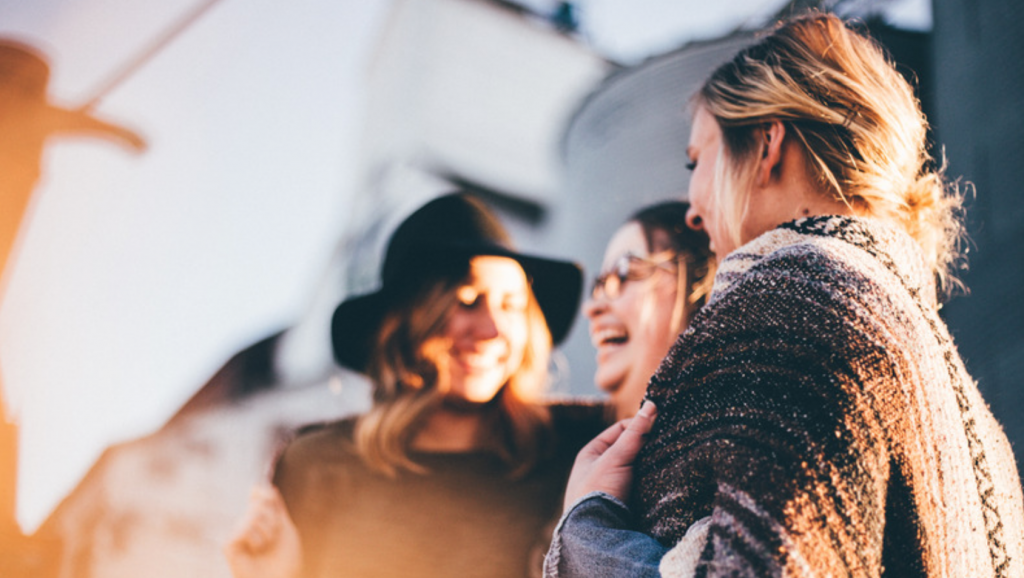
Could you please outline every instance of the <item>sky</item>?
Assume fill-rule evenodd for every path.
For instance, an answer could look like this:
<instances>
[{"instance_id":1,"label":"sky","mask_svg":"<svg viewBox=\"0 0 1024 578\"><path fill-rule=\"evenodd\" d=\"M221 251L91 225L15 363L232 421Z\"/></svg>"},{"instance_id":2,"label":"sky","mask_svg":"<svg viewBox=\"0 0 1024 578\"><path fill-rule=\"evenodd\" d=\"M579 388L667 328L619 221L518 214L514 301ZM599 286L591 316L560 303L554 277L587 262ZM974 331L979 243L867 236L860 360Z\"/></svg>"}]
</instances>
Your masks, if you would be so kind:
<instances>
[{"instance_id":1,"label":"sky","mask_svg":"<svg viewBox=\"0 0 1024 578\"><path fill-rule=\"evenodd\" d=\"M26 532L36 528L108 445L154 432L236 351L295 322L309 304L342 231L358 150L364 78L377 35L386 22L390 1L265 0L0 0L0 36L22 40L44 51L51 60L50 98L69 107L92 100L113 75L183 18L208 3L211 7L191 26L102 98L95 112L139 131L149 142L149 150L137 155L109 142L81 137L54 139L48 147L42 182L37 187L0 303L0 355L6 399L21 427L18 518ZM744 22L755 24L783 4L781 0L732 0L725 9L700 0L585 0L580 3L581 41L620 63L636 62L696 38L712 38ZM926 0L899 0L891 11L912 28L928 27ZM524 4L543 14L556 3L545 0L522 0Z\"/></svg>"}]
</instances>

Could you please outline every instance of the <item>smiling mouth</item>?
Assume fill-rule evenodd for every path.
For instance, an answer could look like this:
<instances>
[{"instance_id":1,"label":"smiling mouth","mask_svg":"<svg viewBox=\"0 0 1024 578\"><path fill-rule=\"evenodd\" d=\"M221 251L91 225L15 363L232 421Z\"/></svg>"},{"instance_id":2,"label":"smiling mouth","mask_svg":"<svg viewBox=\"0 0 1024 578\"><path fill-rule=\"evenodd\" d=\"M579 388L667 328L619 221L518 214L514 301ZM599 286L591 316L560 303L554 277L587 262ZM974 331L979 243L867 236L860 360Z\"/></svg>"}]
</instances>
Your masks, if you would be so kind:
<instances>
[{"instance_id":1,"label":"smiling mouth","mask_svg":"<svg viewBox=\"0 0 1024 578\"><path fill-rule=\"evenodd\" d=\"M452 357L467 373L482 373L490 371L500 367L502 361L499 356L488 354L461 353Z\"/></svg>"},{"instance_id":2,"label":"smiling mouth","mask_svg":"<svg viewBox=\"0 0 1024 578\"><path fill-rule=\"evenodd\" d=\"M628 336L626 332L618 329L613 329L609 328L598 331L591 334L591 340L594 347L599 348L606 345L620 345L628 342Z\"/></svg>"}]
</instances>

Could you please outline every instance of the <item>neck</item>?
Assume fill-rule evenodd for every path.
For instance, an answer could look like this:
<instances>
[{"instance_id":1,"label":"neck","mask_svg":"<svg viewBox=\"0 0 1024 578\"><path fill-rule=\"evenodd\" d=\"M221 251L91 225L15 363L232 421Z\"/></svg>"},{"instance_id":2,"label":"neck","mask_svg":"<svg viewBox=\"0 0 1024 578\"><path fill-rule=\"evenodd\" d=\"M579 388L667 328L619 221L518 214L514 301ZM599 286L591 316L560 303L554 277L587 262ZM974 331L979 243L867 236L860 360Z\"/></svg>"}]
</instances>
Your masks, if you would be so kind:
<instances>
[{"instance_id":1,"label":"neck","mask_svg":"<svg viewBox=\"0 0 1024 578\"><path fill-rule=\"evenodd\" d=\"M833 197L829 193L817 191L815 191L804 196L798 205L784 222L799 218L836 215L851 216L856 215L856 211L849 205Z\"/></svg>"},{"instance_id":2,"label":"neck","mask_svg":"<svg viewBox=\"0 0 1024 578\"><path fill-rule=\"evenodd\" d=\"M424 425L416 435L412 443L413 449L431 452L466 452L482 448L485 444L484 411L468 411L441 407L429 417Z\"/></svg>"},{"instance_id":3,"label":"neck","mask_svg":"<svg viewBox=\"0 0 1024 578\"><path fill-rule=\"evenodd\" d=\"M746 242L786 222L801 218L834 215L853 216L859 213L856 209L836 198L831 192L824 189L813 180L806 170L802 154L788 154L783 157L780 171L767 182L756 189L748 200L743 221L742 239Z\"/></svg>"}]
</instances>

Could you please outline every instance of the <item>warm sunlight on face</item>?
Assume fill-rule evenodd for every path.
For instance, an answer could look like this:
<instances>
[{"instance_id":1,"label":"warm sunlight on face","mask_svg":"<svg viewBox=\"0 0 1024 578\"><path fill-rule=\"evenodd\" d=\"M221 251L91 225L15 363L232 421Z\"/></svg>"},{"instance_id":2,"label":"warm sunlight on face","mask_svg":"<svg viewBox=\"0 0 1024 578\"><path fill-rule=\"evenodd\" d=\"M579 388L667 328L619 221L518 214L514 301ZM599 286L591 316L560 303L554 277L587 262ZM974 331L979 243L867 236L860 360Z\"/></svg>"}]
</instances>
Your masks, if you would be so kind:
<instances>
[{"instance_id":1,"label":"warm sunlight on face","mask_svg":"<svg viewBox=\"0 0 1024 578\"><path fill-rule=\"evenodd\" d=\"M715 182L715 168L722 153L722 132L715 119L703 106L698 106L694 115L687 155L689 159L689 167L692 172L690 177L688 199L691 204L687 220L691 227L705 231L709 235L711 250L723 258L736 248L727 228L721 218L721 209L717 204L714 192Z\"/></svg>"},{"instance_id":2,"label":"warm sunlight on face","mask_svg":"<svg viewBox=\"0 0 1024 578\"><path fill-rule=\"evenodd\" d=\"M665 261L665 255L650 255L641 226L636 223L628 223L619 229L608 245L601 272L615 271L617 265L628 265L626 282L620 282L617 296L606 288L594 291L584 306L584 313L589 320L591 341L597 350L595 384L609 394L618 419L631 416L638 410L649 380L677 337L677 330L673 326L673 311L676 302L679 264L675 260Z\"/></svg>"},{"instance_id":3,"label":"warm sunlight on face","mask_svg":"<svg viewBox=\"0 0 1024 578\"><path fill-rule=\"evenodd\" d=\"M529 288L526 276L521 266L511 258L492 256L479 256L472 259L466 281L456 289L457 300L446 323L443 335L450 343L449 355L450 393L471 402L486 403L492 399L522 362L528 334L527 310L529 302Z\"/></svg>"}]
</instances>

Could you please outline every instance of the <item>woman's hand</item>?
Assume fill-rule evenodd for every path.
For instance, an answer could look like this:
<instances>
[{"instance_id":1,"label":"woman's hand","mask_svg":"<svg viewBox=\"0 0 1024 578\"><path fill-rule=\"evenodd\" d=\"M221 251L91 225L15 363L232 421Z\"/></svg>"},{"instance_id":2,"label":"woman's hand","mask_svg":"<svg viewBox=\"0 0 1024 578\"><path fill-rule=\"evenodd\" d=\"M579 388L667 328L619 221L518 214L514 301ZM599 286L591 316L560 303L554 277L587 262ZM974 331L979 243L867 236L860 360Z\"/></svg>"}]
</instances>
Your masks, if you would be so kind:
<instances>
[{"instance_id":1,"label":"woman's hand","mask_svg":"<svg viewBox=\"0 0 1024 578\"><path fill-rule=\"evenodd\" d=\"M635 417L622 420L612 425L581 449L576 459L567 484L564 506L567 510L580 498L594 491L601 491L624 501L628 498L632 477L632 464L644 441L644 436L650 431L656 416L656 406L646 399Z\"/></svg>"},{"instance_id":2,"label":"woman's hand","mask_svg":"<svg viewBox=\"0 0 1024 578\"><path fill-rule=\"evenodd\" d=\"M238 528L223 550L234 578L297 578L301 569L301 546L298 532L288 513L286 506L278 490L272 486L258 486L253 489L250 495L248 508Z\"/></svg>"}]
</instances>

